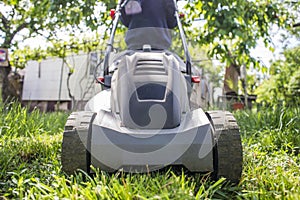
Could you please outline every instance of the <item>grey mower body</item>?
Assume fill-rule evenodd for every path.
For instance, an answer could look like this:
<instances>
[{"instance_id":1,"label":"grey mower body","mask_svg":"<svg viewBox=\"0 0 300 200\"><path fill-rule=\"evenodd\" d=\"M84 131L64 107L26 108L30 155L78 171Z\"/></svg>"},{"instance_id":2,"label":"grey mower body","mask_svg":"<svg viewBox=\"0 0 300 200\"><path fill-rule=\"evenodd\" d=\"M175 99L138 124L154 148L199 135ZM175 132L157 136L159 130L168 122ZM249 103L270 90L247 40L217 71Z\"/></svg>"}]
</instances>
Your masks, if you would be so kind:
<instances>
[{"instance_id":1,"label":"grey mower body","mask_svg":"<svg viewBox=\"0 0 300 200\"><path fill-rule=\"evenodd\" d=\"M62 170L71 175L79 169L92 174L91 165L104 171L113 172L120 170L128 172L148 172L173 165L183 166L193 172L210 172L217 178L222 176L233 182L239 182L242 170L242 149L239 128L232 114L225 111L212 111L204 112L201 107L199 82L193 76L197 70L192 67L191 60L177 9L175 13L185 55L185 63L176 55L166 51L151 50L148 44L143 50L125 51L111 59L110 55L113 50L114 35L116 31L121 9L127 3L119 0L109 42L106 51L103 63L104 71L104 78L99 81L95 72L95 79L102 85L104 90L99 93L88 102L84 111L72 113L66 122L62 146Z\"/></svg>"},{"instance_id":2,"label":"grey mower body","mask_svg":"<svg viewBox=\"0 0 300 200\"><path fill-rule=\"evenodd\" d=\"M213 171L213 156L212 151L214 144L213 134L211 129L210 122L201 108L190 110L188 95L188 83L180 69L182 68L181 63L175 56L166 52L145 52L141 51L133 54L126 54L114 61L112 68L115 70L112 76L111 89L102 91L87 103L86 110L98 113L92 123L91 144L91 164L107 171L114 171L120 169L127 171L151 171L162 168L169 165L183 165L191 171Z\"/></svg>"},{"instance_id":3,"label":"grey mower body","mask_svg":"<svg viewBox=\"0 0 300 200\"><path fill-rule=\"evenodd\" d=\"M231 113L222 111L212 111L205 113L196 102L192 101L193 96L197 96L196 83L192 84L185 76L182 70L182 62L175 56L167 52L158 51L154 52L140 52L126 53L114 60L110 72L111 88L103 90L88 102L84 111L72 113L68 120L65 128L62 153L63 170L70 174L79 169L92 173L90 166L97 167L104 171L113 172L120 170L128 172L149 172L173 165L185 166L190 172L211 172L218 177L223 176L236 183L240 179L242 167L242 151L239 130L235 120Z\"/></svg>"}]
</instances>

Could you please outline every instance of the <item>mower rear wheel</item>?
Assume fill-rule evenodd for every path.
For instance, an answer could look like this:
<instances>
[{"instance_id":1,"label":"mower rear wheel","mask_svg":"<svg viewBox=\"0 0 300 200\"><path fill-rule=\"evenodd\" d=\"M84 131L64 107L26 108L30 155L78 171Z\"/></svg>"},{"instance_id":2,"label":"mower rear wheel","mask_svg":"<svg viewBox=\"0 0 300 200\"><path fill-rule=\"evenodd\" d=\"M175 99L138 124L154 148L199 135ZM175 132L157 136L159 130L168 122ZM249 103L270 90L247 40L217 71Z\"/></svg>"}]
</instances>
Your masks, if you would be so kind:
<instances>
[{"instance_id":1,"label":"mower rear wheel","mask_svg":"<svg viewBox=\"0 0 300 200\"><path fill-rule=\"evenodd\" d=\"M236 184L240 182L242 171L243 159L241 139L238 125L235 119L231 112L225 111L208 111L209 114L212 120L215 131L214 138L216 143L214 149L215 153L214 160L214 166L216 177L218 179L222 177L226 178L229 181Z\"/></svg>"}]
</instances>

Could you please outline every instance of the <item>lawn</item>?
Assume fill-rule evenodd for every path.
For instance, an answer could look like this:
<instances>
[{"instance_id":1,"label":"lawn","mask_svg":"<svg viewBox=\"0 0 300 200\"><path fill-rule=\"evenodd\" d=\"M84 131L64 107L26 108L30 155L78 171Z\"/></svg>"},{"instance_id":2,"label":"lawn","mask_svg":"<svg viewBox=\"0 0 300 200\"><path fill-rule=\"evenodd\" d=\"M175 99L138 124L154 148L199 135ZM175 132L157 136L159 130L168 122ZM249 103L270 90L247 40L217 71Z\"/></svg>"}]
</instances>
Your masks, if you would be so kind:
<instances>
[{"instance_id":1,"label":"lawn","mask_svg":"<svg viewBox=\"0 0 300 200\"><path fill-rule=\"evenodd\" d=\"M258 111L239 111L234 113L241 129L244 158L244 163L242 179L239 185L230 185L224 178L217 181L211 181L208 175L192 175L176 170L169 169L164 172L144 174L125 174L121 173L109 174L96 170L95 176L90 177L85 174L79 174L75 176L67 176L61 170L61 163L60 159L62 135L63 129L68 113L42 113L37 110L30 113L24 108L14 103L6 106L0 104L0 199L114 199L234 199L300 199L300 108L262 108Z\"/></svg>"}]
</instances>

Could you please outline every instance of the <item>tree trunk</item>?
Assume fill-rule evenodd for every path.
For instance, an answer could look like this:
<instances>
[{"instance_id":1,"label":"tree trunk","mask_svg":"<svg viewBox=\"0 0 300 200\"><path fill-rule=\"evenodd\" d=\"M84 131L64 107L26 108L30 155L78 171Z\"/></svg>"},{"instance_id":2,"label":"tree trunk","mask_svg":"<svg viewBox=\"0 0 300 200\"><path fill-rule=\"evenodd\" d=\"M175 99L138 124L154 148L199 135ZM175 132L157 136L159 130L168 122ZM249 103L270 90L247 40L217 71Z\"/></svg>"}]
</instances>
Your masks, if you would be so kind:
<instances>
[{"instance_id":1,"label":"tree trunk","mask_svg":"<svg viewBox=\"0 0 300 200\"><path fill-rule=\"evenodd\" d=\"M237 65L233 64L232 64L228 67L226 67L224 82L224 94L227 95L231 95L236 96L238 93L238 83L239 71L239 67Z\"/></svg>"},{"instance_id":2,"label":"tree trunk","mask_svg":"<svg viewBox=\"0 0 300 200\"><path fill-rule=\"evenodd\" d=\"M8 78L8 76L11 71L11 67L0 67L0 73L1 75L0 80L2 85L1 86L2 92L1 90L2 94L2 101L6 103L12 100L10 99L12 98L10 92L11 94L11 89L9 88L10 86Z\"/></svg>"}]
</instances>

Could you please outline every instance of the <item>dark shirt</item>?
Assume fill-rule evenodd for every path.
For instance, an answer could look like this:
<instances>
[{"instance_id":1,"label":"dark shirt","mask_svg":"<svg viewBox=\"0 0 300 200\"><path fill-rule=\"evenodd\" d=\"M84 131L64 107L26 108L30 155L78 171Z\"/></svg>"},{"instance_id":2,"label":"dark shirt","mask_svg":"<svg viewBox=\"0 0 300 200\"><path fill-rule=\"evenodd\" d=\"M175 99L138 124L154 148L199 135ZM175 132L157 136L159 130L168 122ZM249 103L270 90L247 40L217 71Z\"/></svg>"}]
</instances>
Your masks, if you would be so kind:
<instances>
[{"instance_id":1,"label":"dark shirt","mask_svg":"<svg viewBox=\"0 0 300 200\"><path fill-rule=\"evenodd\" d=\"M171 35L170 30L177 26L177 22L175 16L175 6L173 0L139 0L142 8L142 12L138 14L130 15L125 14L125 7L121 11L121 21L128 29L125 40L129 49L141 49L144 44L150 44L153 49L166 49L170 47L171 43Z\"/></svg>"}]
</instances>

